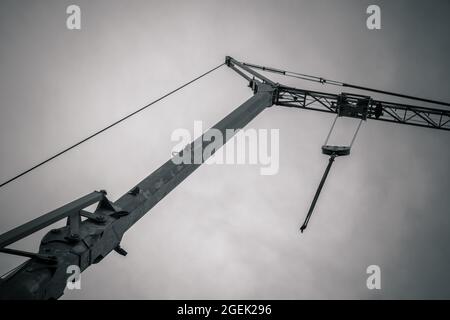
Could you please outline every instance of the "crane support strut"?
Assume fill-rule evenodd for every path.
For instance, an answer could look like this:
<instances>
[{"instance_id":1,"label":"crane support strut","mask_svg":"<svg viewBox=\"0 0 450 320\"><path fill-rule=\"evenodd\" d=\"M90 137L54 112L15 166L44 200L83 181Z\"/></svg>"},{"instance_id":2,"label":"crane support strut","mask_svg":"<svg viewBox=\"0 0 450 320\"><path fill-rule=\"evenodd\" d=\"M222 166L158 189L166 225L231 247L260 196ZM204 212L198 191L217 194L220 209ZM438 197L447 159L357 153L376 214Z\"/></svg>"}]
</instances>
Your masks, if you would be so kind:
<instances>
[{"instance_id":1,"label":"crane support strut","mask_svg":"<svg viewBox=\"0 0 450 320\"><path fill-rule=\"evenodd\" d=\"M176 164L170 158L169 160L112 204L107 200L103 192L95 192L31 221L0 236L0 252L15 254L22 254L5 247L30 234L64 218L68 218L68 226L52 230L42 239L38 254L29 254L30 260L21 267L0 282L0 299L56 299L63 295L69 275L66 271L69 266L76 265L83 271L91 265L99 262L113 250L122 255L128 254L120 246L123 235L128 230L153 207L202 164ZM227 129L241 129L265 109L274 103L274 91L271 86L258 82L254 82L256 90L253 96L211 128L220 130L227 139L232 137L225 134ZM205 148L212 142L205 139L201 136L190 144L190 150L194 152L200 147ZM86 212L82 209L100 200L98 208L93 213ZM42 258L48 256L56 258L51 263ZM78 220L81 214L89 218L84 221Z\"/></svg>"}]
</instances>

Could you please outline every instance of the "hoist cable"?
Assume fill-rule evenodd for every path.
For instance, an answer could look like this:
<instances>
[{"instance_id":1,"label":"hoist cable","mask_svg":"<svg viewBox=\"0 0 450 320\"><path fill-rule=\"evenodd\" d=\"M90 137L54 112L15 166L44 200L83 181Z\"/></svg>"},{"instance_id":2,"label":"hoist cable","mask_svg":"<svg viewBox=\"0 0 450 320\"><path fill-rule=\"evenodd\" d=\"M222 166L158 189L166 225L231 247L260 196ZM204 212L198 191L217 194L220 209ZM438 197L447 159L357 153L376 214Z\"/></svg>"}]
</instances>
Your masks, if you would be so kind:
<instances>
[{"instance_id":1,"label":"hoist cable","mask_svg":"<svg viewBox=\"0 0 450 320\"><path fill-rule=\"evenodd\" d=\"M349 147L351 148L352 147L358 133L360 129L361 125L363 121L363 120L362 118L359 122L358 126L354 134Z\"/></svg>"},{"instance_id":2,"label":"hoist cable","mask_svg":"<svg viewBox=\"0 0 450 320\"><path fill-rule=\"evenodd\" d=\"M450 107L450 103L418 97L403 94L382 90L371 88L343 82L327 79L321 77L299 73L297 72L287 71L274 68L251 64L247 63L242 63L246 66L273 73L280 74L285 76L318 83L325 84L329 84L342 87L347 87L355 89L378 93L413 100L440 105Z\"/></svg>"},{"instance_id":3,"label":"hoist cable","mask_svg":"<svg viewBox=\"0 0 450 320\"><path fill-rule=\"evenodd\" d=\"M0 188L8 184L41 166L58 157L76 147L89 140L129 118L146 109L152 105L158 102L180 90L216 70L226 63L222 63L215 67L195 78L189 81L155 100L151 102L137 110L127 115L104 128L94 133L60 152L54 155L30 168L4 182L0 184Z\"/></svg>"},{"instance_id":4,"label":"hoist cable","mask_svg":"<svg viewBox=\"0 0 450 320\"><path fill-rule=\"evenodd\" d=\"M324 143L324 145L327 145L329 139L334 128L336 123L339 116L340 115L336 115L336 116L331 127Z\"/></svg>"}]
</instances>

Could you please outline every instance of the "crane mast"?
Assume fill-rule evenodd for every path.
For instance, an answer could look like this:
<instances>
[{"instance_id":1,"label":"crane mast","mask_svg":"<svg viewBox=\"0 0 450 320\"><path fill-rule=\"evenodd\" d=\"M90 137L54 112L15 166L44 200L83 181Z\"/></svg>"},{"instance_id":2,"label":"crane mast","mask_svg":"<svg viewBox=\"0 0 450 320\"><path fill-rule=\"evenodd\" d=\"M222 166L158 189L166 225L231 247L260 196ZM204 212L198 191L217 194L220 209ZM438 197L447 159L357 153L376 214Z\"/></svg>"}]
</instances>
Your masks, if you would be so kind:
<instances>
[{"instance_id":1,"label":"crane mast","mask_svg":"<svg viewBox=\"0 0 450 320\"><path fill-rule=\"evenodd\" d=\"M120 246L123 235L169 193L199 167L202 163L176 163L170 159L113 203L109 200L105 191L95 191L62 207L0 235L0 252L27 257L27 261L0 281L0 299L56 299L62 296L66 287L69 275L67 271L68 267L75 265L83 271L91 265L98 263L113 250L124 256L127 252ZM223 140L220 145L224 145L231 136L225 133L227 129L242 129L265 109L274 105L333 113L348 117L371 119L443 130L450 130L450 111L443 109L422 107L375 100L367 96L344 93L340 95L294 88L276 83L255 70L259 66L242 63L230 57L226 57L225 64L245 79L253 91L253 96L229 114L210 129L216 129L223 133ZM8 248L15 242L62 219L67 219L66 226L49 231L42 239L37 254ZM203 135L208 135L208 131L181 151L196 154L199 148L205 149L213 141L203 140ZM95 212L87 212L85 208L97 203Z\"/></svg>"}]
</instances>

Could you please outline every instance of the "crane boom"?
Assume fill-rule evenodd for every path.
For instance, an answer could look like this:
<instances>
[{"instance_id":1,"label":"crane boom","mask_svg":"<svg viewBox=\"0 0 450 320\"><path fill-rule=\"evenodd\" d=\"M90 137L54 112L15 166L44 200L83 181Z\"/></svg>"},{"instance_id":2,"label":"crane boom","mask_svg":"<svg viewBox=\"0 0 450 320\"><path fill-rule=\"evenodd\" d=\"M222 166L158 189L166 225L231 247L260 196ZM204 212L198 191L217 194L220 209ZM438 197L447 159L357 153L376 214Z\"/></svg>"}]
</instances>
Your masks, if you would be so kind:
<instances>
[{"instance_id":1,"label":"crane boom","mask_svg":"<svg viewBox=\"0 0 450 320\"><path fill-rule=\"evenodd\" d=\"M99 262L114 249L121 254L127 254L120 246L121 239L126 231L179 184L202 164L176 164L170 159L115 202L111 203L105 196L99 198L99 191L75 201L76 209L82 209L92 204L92 198L100 202L93 215L82 211L75 212L75 218L71 221L78 221L78 225L74 232L72 222L62 228L52 230L42 239L38 254L28 254L31 259L20 268L0 283L0 299L58 299L63 293L68 280L67 267L74 265L79 266L81 272L91 265ZM224 138L222 145L232 136L226 133L226 129L241 129L266 108L273 104L273 88L261 83L253 96L211 128L221 130ZM12 230L0 237L0 252L22 255L26 253L15 250L11 252L4 247L30 234L31 226L33 232L38 230L36 220ZM189 150L194 154L198 148L205 148L212 142L203 140L203 136L209 134L207 132L189 145ZM41 226L46 226L51 222L55 222L54 213L50 213L40 218ZM55 210L60 212L59 218L73 216L74 212L65 207ZM80 214L89 218L81 223L79 220Z\"/></svg>"}]
</instances>

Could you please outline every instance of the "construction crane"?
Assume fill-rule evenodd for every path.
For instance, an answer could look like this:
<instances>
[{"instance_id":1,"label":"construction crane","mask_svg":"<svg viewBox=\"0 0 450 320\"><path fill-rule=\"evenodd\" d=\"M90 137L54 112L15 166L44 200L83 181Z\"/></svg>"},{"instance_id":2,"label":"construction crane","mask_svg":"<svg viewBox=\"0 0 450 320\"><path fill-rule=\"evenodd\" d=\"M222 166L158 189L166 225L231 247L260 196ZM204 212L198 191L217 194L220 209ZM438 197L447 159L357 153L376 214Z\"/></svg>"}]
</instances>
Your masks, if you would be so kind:
<instances>
[{"instance_id":1,"label":"construction crane","mask_svg":"<svg viewBox=\"0 0 450 320\"><path fill-rule=\"evenodd\" d=\"M106 191L95 191L31 221L0 235L0 252L30 258L0 280L0 299L59 299L63 294L69 278L68 268L75 265L82 271L99 262L112 251L122 255L128 254L120 245L124 233L128 230L151 209L179 184L198 168L201 164L175 163L170 159L114 202L108 200ZM231 136L224 133L226 129L241 129L267 108L275 105L331 113L341 117L348 117L363 120L376 120L440 130L450 130L450 110L443 108L433 108L376 100L368 96L348 93L336 94L300 89L276 83L260 73L259 70L327 84L374 92L422 101L448 107L448 103L425 99L353 85L302 74L240 62L227 56L224 63L171 92L171 94L225 64L246 80L254 95L211 128L221 130L224 138L221 145L225 144ZM63 219L67 221L66 226L50 230L42 239L37 254L8 247L18 241ZM304 224L301 229L305 229L331 165L336 156L349 155L351 146L330 146L325 143L321 150L331 158ZM1 184L0 188L39 166L144 109L144 107L34 167ZM196 153L196 148L205 148L212 142L204 140L203 135L183 149L182 153L189 152ZM85 209L93 204L98 204L94 212L90 212ZM169 95L169 93L151 104Z\"/></svg>"}]
</instances>

